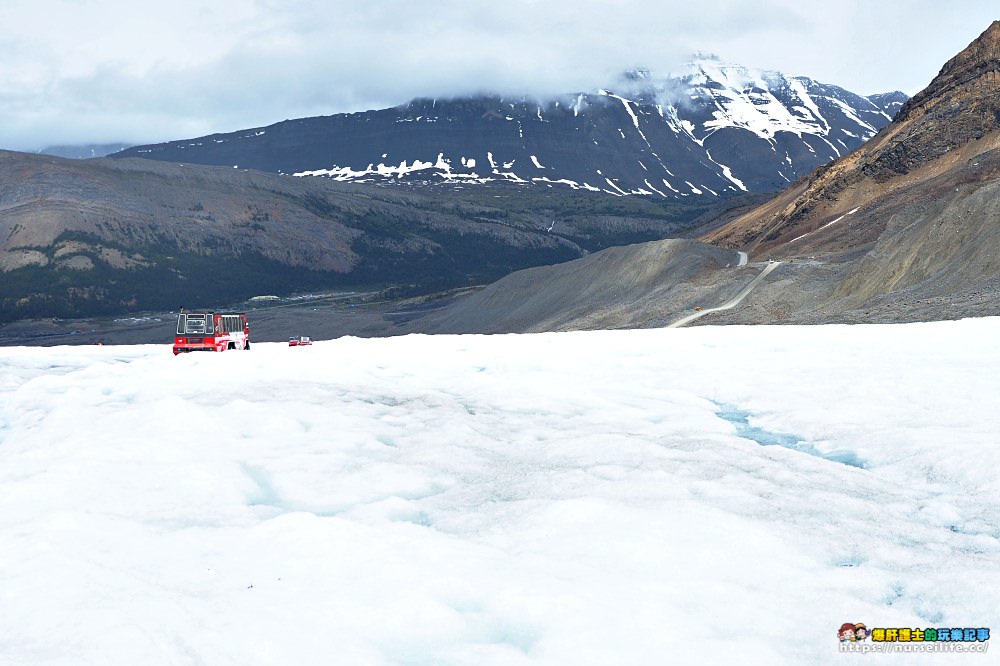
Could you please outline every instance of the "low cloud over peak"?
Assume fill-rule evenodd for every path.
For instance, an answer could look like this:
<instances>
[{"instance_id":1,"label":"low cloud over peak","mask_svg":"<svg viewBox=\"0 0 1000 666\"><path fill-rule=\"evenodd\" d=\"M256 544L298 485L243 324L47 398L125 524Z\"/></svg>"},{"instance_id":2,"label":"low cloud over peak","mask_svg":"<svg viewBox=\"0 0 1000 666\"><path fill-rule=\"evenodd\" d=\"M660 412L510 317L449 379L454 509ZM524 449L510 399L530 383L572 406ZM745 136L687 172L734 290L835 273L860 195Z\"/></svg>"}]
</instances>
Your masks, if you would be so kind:
<instances>
[{"instance_id":1,"label":"low cloud over peak","mask_svg":"<svg viewBox=\"0 0 1000 666\"><path fill-rule=\"evenodd\" d=\"M0 74L0 147L31 151L53 143L152 142L269 124L283 119L394 106L415 97L443 97L485 92L544 95L590 90L613 83L621 72L641 66L663 74L684 62L694 50L711 51L732 62L802 74L866 94L898 89L913 93L933 77L941 63L978 35L992 19L992 6L975 2L947 10L929 2L886 2L876 9L854 0L827 9L803 6L792 0L749 0L736 6L723 0L707 0L701 3L575 0L513 0L504 4L453 0L423 3L398 0L353 4L314 0L270 1L221 5L200 0L178 0L168 5L137 5L123 0L96 0L82 5L52 0L12 0L5 4L5 68ZM876 15L896 11L892 35L886 34ZM923 17L907 31L906 16Z\"/></svg>"}]
</instances>

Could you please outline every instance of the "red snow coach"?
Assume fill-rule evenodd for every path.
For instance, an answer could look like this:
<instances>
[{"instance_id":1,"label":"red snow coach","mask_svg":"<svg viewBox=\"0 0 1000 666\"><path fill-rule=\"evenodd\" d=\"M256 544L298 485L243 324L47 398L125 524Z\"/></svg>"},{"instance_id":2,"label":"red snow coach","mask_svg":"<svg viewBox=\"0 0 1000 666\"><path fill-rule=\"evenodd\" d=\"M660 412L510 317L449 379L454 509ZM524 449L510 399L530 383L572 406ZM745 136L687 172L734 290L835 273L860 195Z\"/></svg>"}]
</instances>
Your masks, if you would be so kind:
<instances>
[{"instance_id":1,"label":"red snow coach","mask_svg":"<svg viewBox=\"0 0 1000 666\"><path fill-rule=\"evenodd\" d=\"M174 356L183 352L200 351L224 351L228 349L243 349L247 351L250 347L249 328L246 313L189 313L181 312L178 316L176 334L173 347Z\"/></svg>"}]
</instances>

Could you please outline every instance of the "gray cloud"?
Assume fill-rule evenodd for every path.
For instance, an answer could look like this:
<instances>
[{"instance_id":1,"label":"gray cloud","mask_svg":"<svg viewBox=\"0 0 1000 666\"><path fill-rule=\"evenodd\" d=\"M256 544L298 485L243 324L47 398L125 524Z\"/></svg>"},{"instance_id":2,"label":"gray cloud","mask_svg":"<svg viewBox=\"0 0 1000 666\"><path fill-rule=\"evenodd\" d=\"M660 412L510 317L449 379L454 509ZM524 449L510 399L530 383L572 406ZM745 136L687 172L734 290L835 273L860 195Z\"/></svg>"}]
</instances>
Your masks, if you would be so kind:
<instances>
[{"instance_id":1,"label":"gray cloud","mask_svg":"<svg viewBox=\"0 0 1000 666\"><path fill-rule=\"evenodd\" d=\"M677 68L693 50L715 52L727 61L814 77L864 94L899 89L912 94L928 83L942 65L993 21L991 2L967 2L951 7L927 0L844 1L837 3L803 3L798 0L703 0L699 3L644 0L371 0L363 3L325 0L260 0L235 3L183 0L157 4L120 0L6 0L0 14L3 67L0 72L0 147L29 151L55 143L154 142L270 124L284 119L393 106L418 96L446 97L477 92L543 95L592 90L611 83L622 70L644 65L661 75Z\"/></svg>"}]
</instances>

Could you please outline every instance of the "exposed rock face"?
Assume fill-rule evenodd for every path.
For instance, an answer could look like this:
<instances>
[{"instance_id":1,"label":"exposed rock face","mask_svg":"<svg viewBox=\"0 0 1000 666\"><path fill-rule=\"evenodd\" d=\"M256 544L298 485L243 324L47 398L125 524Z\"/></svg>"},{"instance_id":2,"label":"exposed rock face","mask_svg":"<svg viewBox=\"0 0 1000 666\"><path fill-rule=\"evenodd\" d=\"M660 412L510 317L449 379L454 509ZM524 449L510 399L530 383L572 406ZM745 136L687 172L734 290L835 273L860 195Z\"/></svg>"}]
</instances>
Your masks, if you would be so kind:
<instances>
[{"instance_id":1,"label":"exposed rock face","mask_svg":"<svg viewBox=\"0 0 1000 666\"><path fill-rule=\"evenodd\" d=\"M867 205L908 191L907 197L920 198L912 189L915 185L961 167L976 156L1000 146L1000 22L996 22L960 54L947 63L930 85L903 106L894 122L858 150L806 176L768 204L709 235L706 240L731 247L739 247L758 253L793 256L806 248L812 251L838 251L874 242L885 228L886 221L865 213Z\"/></svg>"},{"instance_id":2,"label":"exposed rock face","mask_svg":"<svg viewBox=\"0 0 1000 666\"><path fill-rule=\"evenodd\" d=\"M896 120L901 123L919 114L924 114L933 109L952 102L963 102L970 98L977 99L996 91L1000 69L1000 21L995 21L984 33L961 52L944 65L938 75L927 88L916 95L901 108Z\"/></svg>"},{"instance_id":3,"label":"exposed rock face","mask_svg":"<svg viewBox=\"0 0 1000 666\"><path fill-rule=\"evenodd\" d=\"M996 21L967 48L948 62L929 86L904 105L896 117L895 127L888 129L886 138L865 151L870 155L861 166L861 174L881 182L909 172L964 144L976 141L1000 128L1000 21Z\"/></svg>"}]
</instances>

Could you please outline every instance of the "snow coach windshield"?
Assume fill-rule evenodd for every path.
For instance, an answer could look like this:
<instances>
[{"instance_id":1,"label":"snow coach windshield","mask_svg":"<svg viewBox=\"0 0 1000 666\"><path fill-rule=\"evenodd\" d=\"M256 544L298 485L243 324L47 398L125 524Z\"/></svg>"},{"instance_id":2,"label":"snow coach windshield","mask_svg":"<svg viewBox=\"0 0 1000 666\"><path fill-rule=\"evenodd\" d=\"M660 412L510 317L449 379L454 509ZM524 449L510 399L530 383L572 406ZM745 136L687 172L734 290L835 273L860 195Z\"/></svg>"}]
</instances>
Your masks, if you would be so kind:
<instances>
[{"instance_id":1,"label":"snow coach windshield","mask_svg":"<svg viewBox=\"0 0 1000 666\"><path fill-rule=\"evenodd\" d=\"M205 334L212 331L211 326L206 326L206 318L211 315L199 314L181 314L178 316L177 333L181 335L192 334Z\"/></svg>"}]
</instances>

